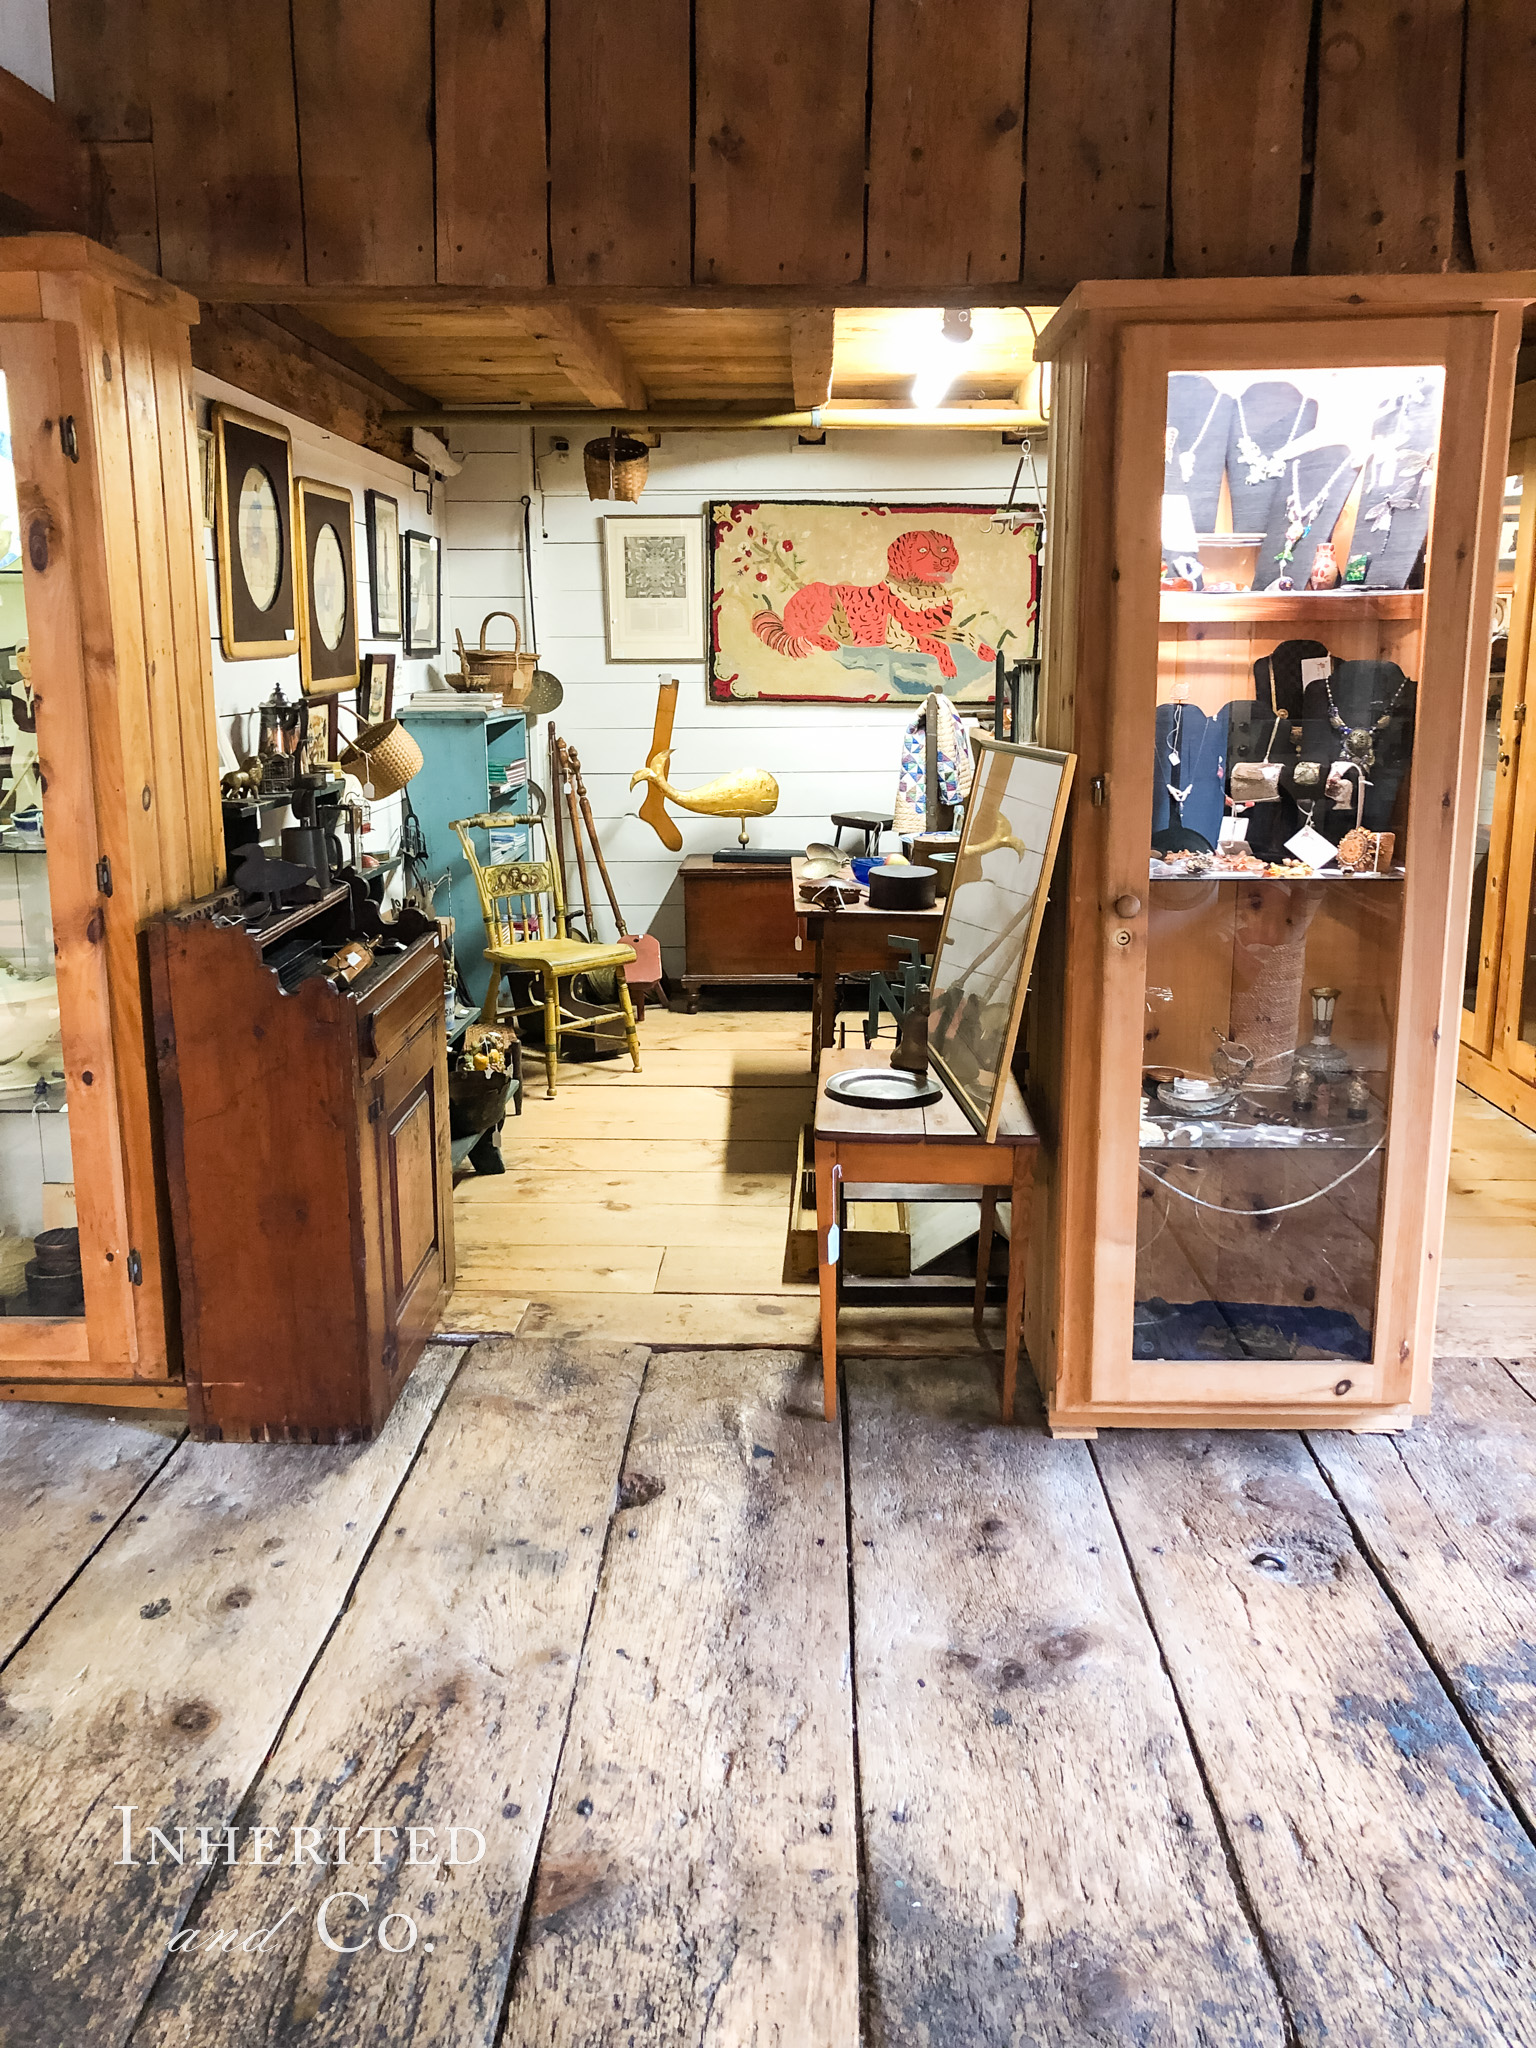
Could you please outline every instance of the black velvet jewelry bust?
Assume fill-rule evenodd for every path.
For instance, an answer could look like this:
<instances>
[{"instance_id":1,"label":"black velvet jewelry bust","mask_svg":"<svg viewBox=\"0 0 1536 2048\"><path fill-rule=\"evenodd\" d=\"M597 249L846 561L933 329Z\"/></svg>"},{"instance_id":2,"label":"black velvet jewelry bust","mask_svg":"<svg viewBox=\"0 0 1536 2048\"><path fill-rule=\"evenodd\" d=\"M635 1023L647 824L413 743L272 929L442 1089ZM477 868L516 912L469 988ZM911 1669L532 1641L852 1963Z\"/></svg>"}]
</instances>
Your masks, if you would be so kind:
<instances>
[{"instance_id":1,"label":"black velvet jewelry bust","mask_svg":"<svg viewBox=\"0 0 1536 2048\"><path fill-rule=\"evenodd\" d=\"M1253 586L1260 591L1281 575L1290 578L1297 589L1305 588L1317 546L1330 539L1358 472L1345 444L1329 444L1287 459L1266 526ZM1294 516L1299 518L1304 530L1288 541L1288 531ZM1280 557L1290 545L1292 558L1282 563Z\"/></svg>"},{"instance_id":2,"label":"black velvet jewelry bust","mask_svg":"<svg viewBox=\"0 0 1536 2048\"><path fill-rule=\"evenodd\" d=\"M1285 777L1299 755L1291 717L1260 700L1236 700L1226 707L1228 726L1227 753L1229 780L1229 806L1232 817L1247 821L1246 844L1255 855L1269 862L1286 858L1285 840L1299 828L1301 820L1292 797L1284 789ZM1232 771L1240 764L1260 763L1280 770L1275 798L1244 803L1233 785Z\"/></svg>"},{"instance_id":3,"label":"black velvet jewelry bust","mask_svg":"<svg viewBox=\"0 0 1536 2048\"><path fill-rule=\"evenodd\" d=\"M1229 438L1233 401L1202 375L1179 373L1168 379L1168 452L1165 459L1164 494L1188 498L1197 533L1210 533L1214 529Z\"/></svg>"},{"instance_id":4,"label":"black velvet jewelry bust","mask_svg":"<svg viewBox=\"0 0 1536 2048\"><path fill-rule=\"evenodd\" d=\"M1372 423L1373 451L1366 470L1351 552L1371 556L1364 587L1379 589L1414 588L1413 571L1427 537L1433 497L1433 473L1439 433L1442 383L1439 372L1418 380L1380 407Z\"/></svg>"},{"instance_id":5,"label":"black velvet jewelry bust","mask_svg":"<svg viewBox=\"0 0 1536 2048\"><path fill-rule=\"evenodd\" d=\"M1312 823L1335 844L1358 823L1373 831L1401 829L1395 815L1411 762L1415 721L1416 685L1396 663L1384 661L1336 662L1328 679L1308 684L1304 695L1300 757L1319 765L1322 780L1315 793L1320 800ZM1329 770L1343 761L1353 764L1348 779L1353 799L1345 810L1331 808L1323 791Z\"/></svg>"}]
</instances>

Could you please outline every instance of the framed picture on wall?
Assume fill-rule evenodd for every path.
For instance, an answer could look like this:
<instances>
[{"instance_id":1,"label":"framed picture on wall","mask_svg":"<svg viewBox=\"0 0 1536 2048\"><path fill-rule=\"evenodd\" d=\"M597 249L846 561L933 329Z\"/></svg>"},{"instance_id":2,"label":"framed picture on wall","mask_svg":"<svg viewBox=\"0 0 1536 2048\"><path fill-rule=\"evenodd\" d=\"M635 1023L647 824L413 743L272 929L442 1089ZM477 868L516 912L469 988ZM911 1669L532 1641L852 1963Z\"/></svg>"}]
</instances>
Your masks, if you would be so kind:
<instances>
[{"instance_id":1,"label":"framed picture on wall","mask_svg":"<svg viewBox=\"0 0 1536 2048\"><path fill-rule=\"evenodd\" d=\"M353 504L351 491L308 478L296 481L298 600L301 686L306 695L329 695L358 685L358 639L356 609Z\"/></svg>"},{"instance_id":2,"label":"framed picture on wall","mask_svg":"<svg viewBox=\"0 0 1536 2048\"><path fill-rule=\"evenodd\" d=\"M215 523L221 643L226 658L233 660L278 656L297 652L291 441L285 427L215 402L211 409L215 478Z\"/></svg>"},{"instance_id":3,"label":"framed picture on wall","mask_svg":"<svg viewBox=\"0 0 1536 2048\"><path fill-rule=\"evenodd\" d=\"M603 532L608 659L612 661L703 660L704 651L703 529L697 516L608 517L603 520Z\"/></svg>"},{"instance_id":4,"label":"framed picture on wall","mask_svg":"<svg viewBox=\"0 0 1536 2048\"><path fill-rule=\"evenodd\" d=\"M997 653L1011 663L1037 654L1041 532L1038 514L998 515L991 506L942 503L743 501L711 504L708 700L721 703L752 701L919 704L935 689L968 708L991 706Z\"/></svg>"},{"instance_id":5,"label":"framed picture on wall","mask_svg":"<svg viewBox=\"0 0 1536 2048\"><path fill-rule=\"evenodd\" d=\"M306 768L312 771L324 763L335 763L340 747L339 718L338 712L339 700L335 695L312 702L307 706L304 748Z\"/></svg>"},{"instance_id":6,"label":"framed picture on wall","mask_svg":"<svg viewBox=\"0 0 1536 2048\"><path fill-rule=\"evenodd\" d=\"M392 653L367 652L362 656L357 702L357 716L361 727L377 724L389 719L392 709L393 683L396 656Z\"/></svg>"},{"instance_id":7,"label":"framed picture on wall","mask_svg":"<svg viewBox=\"0 0 1536 2048\"><path fill-rule=\"evenodd\" d=\"M409 530L403 537L405 624L404 633L405 651L408 656L426 656L438 652L440 644L440 552L438 538Z\"/></svg>"},{"instance_id":8,"label":"framed picture on wall","mask_svg":"<svg viewBox=\"0 0 1536 2048\"><path fill-rule=\"evenodd\" d=\"M394 498L370 489L365 493L367 538L372 616L372 638L401 638L400 534L398 504Z\"/></svg>"}]
</instances>

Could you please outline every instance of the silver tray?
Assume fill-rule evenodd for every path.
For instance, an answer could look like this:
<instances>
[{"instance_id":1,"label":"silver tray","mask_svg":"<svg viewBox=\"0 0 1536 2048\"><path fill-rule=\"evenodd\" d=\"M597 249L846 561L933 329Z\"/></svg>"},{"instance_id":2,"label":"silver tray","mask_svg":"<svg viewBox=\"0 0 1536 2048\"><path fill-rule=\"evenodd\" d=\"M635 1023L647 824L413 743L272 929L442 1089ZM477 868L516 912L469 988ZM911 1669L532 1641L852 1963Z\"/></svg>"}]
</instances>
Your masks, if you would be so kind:
<instances>
[{"instance_id":1,"label":"silver tray","mask_svg":"<svg viewBox=\"0 0 1536 2048\"><path fill-rule=\"evenodd\" d=\"M888 1067L866 1067L841 1071L827 1082L825 1092L829 1098L856 1107L880 1110L899 1110L926 1106L942 1099L943 1089L931 1078Z\"/></svg>"}]
</instances>

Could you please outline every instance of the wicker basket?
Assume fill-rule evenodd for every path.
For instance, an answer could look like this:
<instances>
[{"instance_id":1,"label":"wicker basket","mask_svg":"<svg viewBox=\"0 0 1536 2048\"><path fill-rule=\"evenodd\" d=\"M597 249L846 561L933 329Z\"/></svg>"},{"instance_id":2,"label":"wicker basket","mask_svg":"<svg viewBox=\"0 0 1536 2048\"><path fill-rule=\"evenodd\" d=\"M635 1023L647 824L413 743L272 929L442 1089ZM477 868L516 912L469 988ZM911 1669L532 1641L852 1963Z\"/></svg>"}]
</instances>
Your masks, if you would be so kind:
<instances>
[{"instance_id":1,"label":"wicker basket","mask_svg":"<svg viewBox=\"0 0 1536 2048\"><path fill-rule=\"evenodd\" d=\"M364 784L375 801L393 795L404 788L423 766L423 755L415 740L398 720L390 719L361 730L354 741L342 750L340 766Z\"/></svg>"},{"instance_id":2,"label":"wicker basket","mask_svg":"<svg viewBox=\"0 0 1536 2048\"><path fill-rule=\"evenodd\" d=\"M584 468L589 500L639 501L648 473L649 451L645 444L615 430L608 435L588 442L583 451Z\"/></svg>"},{"instance_id":3,"label":"wicker basket","mask_svg":"<svg viewBox=\"0 0 1536 2048\"><path fill-rule=\"evenodd\" d=\"M464 679L464 688L470 690L491 690L499 693L506 708L517 709L523 706L531 690L537 665L536 653L523 650L520 624L512 613L495 610L482 621L478 650L466 648L461 631L455 633ZM486 648L488 625L497 617L508 619L514 627L514 648L510 650Z\"/></svg>"}]
</instances>

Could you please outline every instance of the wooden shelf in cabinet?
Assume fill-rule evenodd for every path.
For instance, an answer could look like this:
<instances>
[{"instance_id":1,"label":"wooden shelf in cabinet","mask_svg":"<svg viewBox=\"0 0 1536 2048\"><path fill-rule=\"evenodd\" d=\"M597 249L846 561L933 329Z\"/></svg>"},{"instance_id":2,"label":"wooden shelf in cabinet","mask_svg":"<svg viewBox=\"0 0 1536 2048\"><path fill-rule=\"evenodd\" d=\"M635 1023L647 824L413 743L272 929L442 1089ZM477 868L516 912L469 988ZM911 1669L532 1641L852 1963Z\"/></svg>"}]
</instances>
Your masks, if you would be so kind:
<instances>
[{"instance_id":1,"label":"wooden shelf in cabinet","mask_svg":"<svg viewBox=\"0 0 1536 2048\"><path fill-rule=\"evenodd\" d=\"M1417 623L1422 616L1423 591L1350 590L1338 592L1299 591L1294 593L1160 591L1160 619L1161 623L1244 622L1284 625L1345 620L1379 619Z\"/></svg>"}]
</instances>

